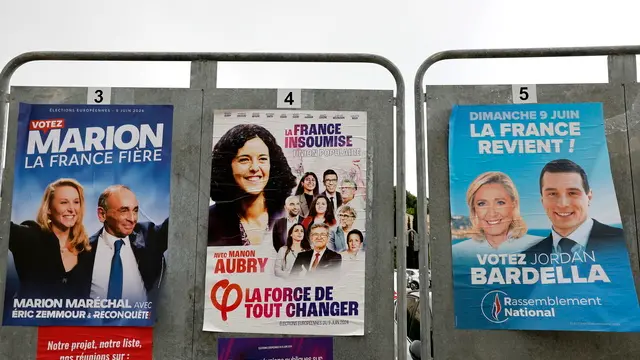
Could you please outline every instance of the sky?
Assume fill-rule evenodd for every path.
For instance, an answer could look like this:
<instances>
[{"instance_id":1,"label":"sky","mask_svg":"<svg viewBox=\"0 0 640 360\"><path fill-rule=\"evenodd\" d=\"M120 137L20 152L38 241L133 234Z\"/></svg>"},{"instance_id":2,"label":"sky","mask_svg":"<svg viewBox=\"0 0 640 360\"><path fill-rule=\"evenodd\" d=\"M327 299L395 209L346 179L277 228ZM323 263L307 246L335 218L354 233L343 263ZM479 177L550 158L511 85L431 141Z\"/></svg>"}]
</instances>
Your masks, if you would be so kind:
<instances>
[{"instance_id":1,"label":"sky","mask_svg":"<svg viewBox=\"0 0 640 360\"><path fill-rule=\"evenodd\" d=\"M621 0L610 0L606 2L542 0L527 2L508 0L436 0L427 1L405 0L327 0L316 2L285 0L274 1L246 0L223 1L185 0L178 1L150 0L91 2L78 0L46 1L1 1L4 36L0 38L0 63L3 67L11 58L28 51L112 51L369 53L384 56L397 65L403 74L406 90L406 189L417 194L416 153L413 83L417 68L429 56L443 50L505 48L640 45L640 34L636 26L640 3ZM558 59L458 60L438 63L427 72L425 85L585 83L607 82L606 57L577 57ZM218 88L395 89L393 78L383 67L366 64L220 63L218 67ZM186 63L37 62L25 65L16 72L10 84L26 86L189 87L190 64Z\"/></svg>"}]
</instances>

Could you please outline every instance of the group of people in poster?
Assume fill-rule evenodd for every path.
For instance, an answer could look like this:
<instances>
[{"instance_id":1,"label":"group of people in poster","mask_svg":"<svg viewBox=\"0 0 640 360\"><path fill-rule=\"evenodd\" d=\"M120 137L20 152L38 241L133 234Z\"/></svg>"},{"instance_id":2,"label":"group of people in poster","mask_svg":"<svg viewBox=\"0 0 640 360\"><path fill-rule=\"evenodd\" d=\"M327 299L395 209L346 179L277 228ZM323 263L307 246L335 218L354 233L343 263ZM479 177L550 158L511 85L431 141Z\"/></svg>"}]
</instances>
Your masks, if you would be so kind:
<instances>
[{"instance_id":1,"label":"group of people in poster","mask_svg":"<svg viewBox=\"0 0 640 360\"><path fill-rule=\"evenodd\" d=\"M84 186L72 178L60 178L48 185L45 190L34 220L26 220L20 224L10 223L9 249L13 256L16 271L20 281L19 290L10 298L41 299L127 299L133 302L144 302L148 300L147 293L156 286L164 265L164 254L168 246L168 218L161 224L138 221L138 201L135 194L128 186L120 184L107 187L99 196L97 209L93 209L103 226L93 234L88 233L83 221L87 213Z\"/></svg>"},{"instance_id":2,"label":"group of people in poster","mask_svg":"<svg viewBox=\"0 0 640 360\"><path fill-rule=\"evenodd\" d=\"M209 246L272 246L277 255L274 270L276 276L285 278L313 272L319 274L331 270L339 269L343 260L364 260L364 184L355 182L363 176L340 179L336 170L329 168L319 174L309 171L296 178L281 146L269 130L259 124L241 124L233 127L222 135L215 145L212 158L210 195L213 202L209 211ZM320 192L321 182L324 188Z\"/></svg>"},{"instance_id":3,"label":"group of people in poster","mask_svg":"<svg viewBox=\"0 0 640 360\"><path fill-rule=\"evenodd\" d=\"M365 265L366 221L366 112L311 111L221 110L214 113L208 234L205 318L203 329L207 331L249 331L257 333L318 334L362 334L364 320L363 297ZM282 312L274 315L258 310L253 296L248 295L234 303L234 309L221 318L220 311L231 298L226 294L231 286L255 292L270 292L285 288L306 288L319 293L306 299L307 303L283 299ZM359 309L345 316L339 329L318 324L334 319L327 313L315 311L317 307L344 303ZM246 262L259 262L259 268L247 272L227 267ZM333 294L327 300L322 296L325 288Z\"/></svg>"},{"instance_id":4,"label":"group of people in poster","mask_svg":"<svg viewBox=\"0 0 640 360\"><path fill-rule=\"evenodd\" d=\"M455 105L451 115L450 148L451 227L456 327L466 329L503 329L617 331L637 331L636 319L640 319L640 310L611 172L601 104L581 104L479 105ZM549 132L555 126L566 126L569 119L574 135L560 138ZM559 147L551 148L531 146L520 149L516 146L519 142L543 143L552 139ZM477 145L490 137L495 144L516 144L488 149ZM553 119L555 123L538 122L534 119ZM528 128L528 132L510 131Z\"/></svg>"},{"instance_id":5,"label":"group of people in poster","mask_svg":"<svg viewBox=\"0 0 640 360\"><path fill-rule=\"evenodd\" d=\"M171 153L171 129L174 106L106 106L98 110L87 105L42 105L20 104L13 202L9 233L9 255L3 317L5 325L71 325L152 326L155 322L155 303L166 266L166 252L168 248L169 205L168 200ZM153 211L155 222L142 214L143 204L158 205ZM145 151L156 153L145 158L138 156ZM153 178L153 187L144 186L148 178ZM104 131L106 136L96 135Z\"/></svg>"},{"instance_id":6,"label":"group of people in poster","mask_svg":"<svg viewBox=\"0 0 640 360\"><path fill-rule=\"evenodd\" d=\"M552 152L491 153L478 152L473 121L493 119L491 112L506 111L501 107L454 107L450 133L452 250L457 326L463 328L545 328L625 331L631 328L611 325L602 320L623 318L624 309L636 310L638 305L610 169L599 104L572 104L574 114L581 114L573 126L583 131L571 147ZM31 121L47 118L50 108L24 104L19 123L16 180L9 239L10 267L8 278L16 276L18 285L7 282L3 324L32 325L39 321L21 318L14 305L37 308L42 302L13 302L22 299L126 299L132 303L152 301L166 267L164 255L168 248L168 201L171 131L166 132L162 158L133 161L106 169L107 165L69 166L53 169L29 167L25 150L30 131L42 131L30 127ZM240 285L257 287L262 281L302 279L316 285L337 286L337 281L353 275L344 271L344 263L357 264L356 277L364 281L366 192L365 173L359 168L366 155L331 157L317 155L317 149L290 148L302 144L321 144L333 141L328 134L305 134L319 139L283 141L284 135L295 137L300 127L283 112L278 122L268 117L253 123L230 118L214 125L211 167L207 268L214 252L235 249L254 249L270 263L267 276L236 274ZM606 302L587 311L571 307L556 310L547 300L554 294L589 301L588 295L606 292L624 294L617 303ZM551 317L535 324L516 318L508 296L534 300L541 311L550 311ZM109 115L68 111L63 127L83 129L106 124ZM157 222L140 219L140 194L149 178L155 178L155 192L145 192L144 201L165 207ZM542 282L523 287L524 269L537 268L538 276L548 267L573 267L557 274L557 283ZM172 109L159 110L149 105L147 115L119 119L135 123L128 131L146 121L164 124L170 130ZM513 264L488 263L484 255L523 254L522 263ZM363 119L351 128L362 140L357 146L366 151L366 123ZM530 111L555 111L558 105L526 105ZM207 274L207 286L225 276L231 279L235 274ZM591 326L573 325L575 319L601 321ZM36 204L33 178L44 193ZM33 144L43 149L58 140L48 133L53 140ZM319 124L338 120L307 115ZM485 111L490 115L473 119L468 113ZM338 285L343 297L350 285L345 282ZM362 331L360 322L345 333ZM488 292L496 291L495 296L486 301ZM348 153L358 153L353 149L336 149ZM160 202L152 202L165 189ZM220 330L218 323L209 328ZM121 137L120 146L128 146ZM505 142L522 140L505 138Z\"/></svg>"},{"instance_id":7,"label":"group of people in poster","mask_svg":"<svg viewBox=\"0 0 640 360\"><path fill-rule=\"evenodd\" d=\"M491 171L482 173L469 185L466 196L471 224L465 232L471 238L454 245L453 250L455 254L468 253L472 255L486 253L525 253L530 256L530 263L535 263L535 255L540 254L564 253L572 254L578 251L600 251L599 247L625 246L623 229L603 224L589 216L589 209L593 195L586 172L581 166L568 159L556 159L545 164L538 179L541 203L551 224L550 234L546 237L527 234L528 227L520 209L520 195L512 179L505 172Z\"/></svg>"}]
</instances>

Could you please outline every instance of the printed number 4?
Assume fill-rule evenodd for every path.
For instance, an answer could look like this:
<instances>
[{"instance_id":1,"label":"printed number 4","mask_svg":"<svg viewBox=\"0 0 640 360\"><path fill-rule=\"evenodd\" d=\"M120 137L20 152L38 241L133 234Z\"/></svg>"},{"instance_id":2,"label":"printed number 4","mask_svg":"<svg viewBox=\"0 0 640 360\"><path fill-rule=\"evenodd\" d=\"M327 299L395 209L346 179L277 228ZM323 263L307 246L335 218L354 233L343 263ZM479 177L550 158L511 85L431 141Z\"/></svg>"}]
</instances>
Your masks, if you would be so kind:
<instances>
[{"instance_id":1,"label":"printed number 4","mask_svg":"<svg viewBox=\"0 0 640 360\"><path fill-rule=\"evenodd\" d=\"M98 96L94 100L95 103L100 103L104 100L103 97L103 91L101 90L96 90L95 93Z\"/></svg>"},{"instance_id":2,"label":"printed number 4","mask_svg":"<svg viewBox=\"0 0 640 360\"><path fill-rule=\"evenodd\" d=\"M284 102L288 103L289 105L293 105L294 101L292 92L289 92L287 96L285 97Z\"/></svg>"},{"instance_id":3,"label":"printed number 4","mask_svg":"<svg viewBox=\"0 0 640 360\"><path fill-rule=\"evenodd\" d=\"M526 101L529 97L528 87L521 87L520 90L519 94L519 98L524 101Z\"/></svg>"}]
</instances>

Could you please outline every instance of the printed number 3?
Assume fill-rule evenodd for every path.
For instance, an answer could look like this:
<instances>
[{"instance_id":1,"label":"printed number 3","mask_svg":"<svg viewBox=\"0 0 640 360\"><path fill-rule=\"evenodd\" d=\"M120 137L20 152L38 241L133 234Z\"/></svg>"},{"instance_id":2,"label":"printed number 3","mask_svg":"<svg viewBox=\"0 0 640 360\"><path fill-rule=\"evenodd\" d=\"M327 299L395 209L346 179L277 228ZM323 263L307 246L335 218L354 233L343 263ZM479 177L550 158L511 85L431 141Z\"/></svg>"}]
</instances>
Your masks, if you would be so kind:
<instances>
[{"instance_id":1,"label":"printed number 3","mask_svg":"<svg viewBox=\"0 0 640 360\"><path fill-rule=\"evenodd\" d=\"M95 103L100 103L104 100L103 97L103 91L101 90L96 90L95 93L97 96L94 100Z\"/></svg>"},{"instance_id":2,"label":"printed number 3","mask_svg":"<svg viewBox=\"0 0 640 360\"><path fill-rule=\"evenodd\" d=\"M519 98L524 101L526 101L529 97L528 87L520 87Z\"/></svg>"},{"instance_id":3,"label":"printed number 3","mask_svg":"<svg viewBox=\"0 0 640 360\"><path fill-rule=\"evenodd\" d=\"M289 92L287 96L285 97L284 102L288 103L289 105L293 105L294 101L292 92Z\"/></svg>"}]
</instances>

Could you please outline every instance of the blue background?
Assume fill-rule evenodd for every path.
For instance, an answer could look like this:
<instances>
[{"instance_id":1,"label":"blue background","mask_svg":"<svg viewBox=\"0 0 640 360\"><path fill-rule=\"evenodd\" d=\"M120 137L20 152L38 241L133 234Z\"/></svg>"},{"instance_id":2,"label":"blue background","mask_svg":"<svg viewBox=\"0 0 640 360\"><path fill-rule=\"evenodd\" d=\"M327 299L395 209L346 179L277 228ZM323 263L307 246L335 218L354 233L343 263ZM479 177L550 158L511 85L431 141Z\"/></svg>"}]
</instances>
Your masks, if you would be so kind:
<instances>
[{"instance_id":1,"label":"blue background","mask_svg":"<svg viewBox=\"0 0 640 360\"><path fill-rule=\"evenodd\" d=\"M466 201L466 192L468 187L477 176L486 171L501 171L512 177L520 196L520 210L529 228L528 234L546 237L550 234L551 225L541 204L539 188L539 173L546 163L554 159L565 158L572 160L585 169L593 194L592 204L589 208L589 216L611 226L622 227L611 172L607 145L604 134L604 118L601 103L575 103L571 104L542 104L454 106L451 116L449 140L451 215L470 216ZM607 284L499 285L470 285L470 267L481 267L476 259L453 253L454 296L456 320L456 327L475 329L516 329L614 331L640 331L640 312L629 262L629 255L623 243L622 247L612 246L605 257L603 252L598 254L597 263L601 264L612 282ZM580 110L580 119L563 121L580 121L580 136L548 137L565 139L560 152L532 154L523 153L505 154L479 154L477 140L518 139L541 139L541 137L499 137L499 123L506 122L527 124L533 120L513 120L471 121L469 115L473 111L546 111L550 114L555 110ZM485 319L481 310L481 301L484 295L491 290L500 290L515 298L578 297L591 297L600 296L605 306L599 307L556 307L556 318L512 318L501 324L492 323ZM470 126L471 122L476 123L476 132L480 132L483 123L491 123L497 137L471 138ZM569 153L569 138L575 138L574 151ZM583 276L590 273L581 267ZM592 322L583 326L577 322ZM541 120L534 122L550 122L554 120ZM492 266L484 266L488 273ZM464 240L454 240L454 244ZM565 267L564 274L570 271Z\"/></svg>"},{"instance_id":2,"label":"blue background","mask_svg":"<svg viewBox=\"0 0 640 360\"><path fill-rule=\"evenodd\" d=\"M450 138L449 146L451 210L452 215L470 215L466 202L466 192L469 185L477 176L486 171L503 171L513 180L520 195L521 212L533 234L546 236L550 223L541 204L538 181L540 172L546 163L554 159L567 158L577 163L586 171L593 194L590 215L605 224L613 225L621 223L610 167L608 151L604 136L602 105L594 104L538 104L506 105L454 106L451 117ZM546 111L550 113L554 110L580 110L580 120L565 120L581 122L581 135L577 137L547 137L551 139L565 139L560 153L518 154L479 154L477 142L481 139L486 140L544 139L540 137L499 137L498 124L503 122L526 123L531 121L469 121L469 113L473 111ZM470 123L476 123L476 132L480 131L482 124L489 123L493 125L496 137L471 138ZM574 150L571 154L568 150L569 138L575 138ZM542 233L537 234L534 229L543 229ZM538 120L538 122L552 122L552 120Z\"/></svg>"},{"instance_id":3,"label":"blue background","mask_svg":"<svg viewBox=\"0 0 640 360\"><path fill-rule=\"evenodd\" d=\"M40 105L20 103L18 125L11 221L18 224L26 220L35 220L45 187L54 180L63 177L69 177L78 180L85 189L85 208L84 223L89 237L97 232L102 226L97 217L97 209L98 197L105 188L113 184L123 184L129 186L136 195L139 205L139 222L151 221L160 225L170 214L170 184L172 149L173 105ZM66 126L61 132L61 144L67 128L79 128L82 135L86 128L92 126L103 127L130 124L149 124L155 131L155 124L164 123L163 136L162 160L157 162L118 163L118 149L113 149L113 163L84 166L48 167L49 154L41 154L45 167L25 168L25 159L30 120L58 119L63 118ZM13 262L13 254L9 253L3 324L8 325L35 325L34 320L40 324L61 325L61 320L43 319L11 319L11 297L19 285ZM110 109L110 113L96 112L52 112L51 109ZM28 156L32 165L34 161L37 152ZM143 112L121 112L129 109L145 110ZM81 323L92 326L92 319ZM70 155L78 151L68 150L64 154ZM147 141L147 149L152 149ZM42 134L43 142L46 135ZM125 141L131 138L125 136Z\"/></svg>"}]
</instances>

